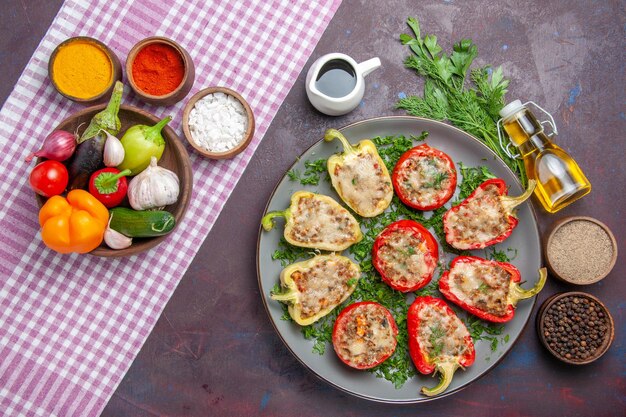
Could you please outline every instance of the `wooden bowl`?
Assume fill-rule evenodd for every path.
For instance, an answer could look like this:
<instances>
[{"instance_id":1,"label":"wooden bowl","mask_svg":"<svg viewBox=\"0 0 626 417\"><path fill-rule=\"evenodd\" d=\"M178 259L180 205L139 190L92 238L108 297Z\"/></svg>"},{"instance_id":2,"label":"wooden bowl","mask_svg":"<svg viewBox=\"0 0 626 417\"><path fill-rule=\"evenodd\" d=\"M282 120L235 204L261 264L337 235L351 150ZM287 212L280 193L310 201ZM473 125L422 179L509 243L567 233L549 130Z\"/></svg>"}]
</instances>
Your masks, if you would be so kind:
<instances>
[{"instance_id":1,"label":"wooden bowl","mask_svg":"<svg viewBox=\"0 0 626 417\"><path fill-rule=\"evenodd\" d=\"M565 282L577 285L586 285L598 282L607 276L613 268L617 260L618 248L614 235L606 225L595 218L583 216L570 216L557 221L548 235L544 245L544 256L547 265L552 275ZM573 235L564 235L566 230L562 228L575 222L586 222L606 234L607 239L602 239L612 253L605 255L603 264L597 267L589 265L590 269L598 273L594 276L583 279L590 272L581 271L577 268L564 268L560 259L561 266L559 266L558 256L555 246L567 247L569 252L560 254L570 260L577 256L587 263L592 263L592 251L599 249L590 242L591 234ZM563 270L565 269L573 269L577 272Z\"/></svg>"},{"instance_id":2,"label":"wooden bowl","mask_svg":"<svg viewBox=\"0 0 626 417\"><path fill-rule=\"evenodd\" d=\"M48 64L48 69L49 77L53 86L59 94L75 102L85 105L93 105L101 103L108 102L116 81L122 80L122 67L118 58L113 51L104 44L98 40L90 37L80 36L70 38L64 41L55 48L50 57ZM54 75L54 62L61 48L75 41L82 41L89 42L94 44L104 51L109 59L112 66L112 78L110 84L102 93L90 98L80 98L69 95L62 91L56 83Z\"/></svg>"},{"instance_id":3,"label":"wooden bowl","mask_svg":"<svg viewBox=\"0 0 626 417\"><path fill-rule=\"evenodd\" d=\"M184 48L174 41L168 38L155 36L144 39L133 46L128 55L125 66L128 80L131 87L137 96L147 103L155 105L166 106L174 105L181 100L188 94L192 87L195 79L195 67L192 58ZM133 63L138 53L145 47L154 43L167 45L178 51L183 61L184 67L184 75L182 80L178 87L168 94L158 96L150 94L140 89L136 84L133 75L132 69Z\"/></svg>"},{"instance_id":4,"label":"wooden bowl","mask_svg":"<svg viewBox=\"0 0 626 417\"><path fill-rule=\"evenodd\" d=\"M172 128L166 126L162 132L165 142L165 148L158 165L174 172L178 175L180 183L180 193L177 202L163 209L172 213L176 220L176 225L180 224L188 207L192 192L193 182L191 164L185 147ZM100 246L89 253L93 255L105 257L118 257L134 255L145 251L157 245L170 235L148 238L133 238L132 246L119 250L110 249L103 241ZM137 124L154 125L161 119L145 111L131 106L121 105L119 115L122 127L117 137L122 138L124 132L130 127ZM60 129L73 132L79 129L79 133L82 133L93 116L103 109L106 105L99 105L81 110L62 121L54 130ZM40 207L45 203L46 197L35 194ZM127 201L122 204L128 206ZM37 163L43 161L39 159Z\"/></svg>"},{"instance_id":5,"label":"wooden bowl","mask_svg":"<svg viewBox=\"0 0 626 417\"><path fill-rule=\"evenodd\" d=\"M222 87L208 87L198 92L190 98L183 111L183 131L186 139L195 150L202 155L210 159L226 159L231 158L242 152L249 144L253 137L255 129L255 121L253 112L249 105L241 95L230 89ZM197 101L209 94L222 93L232 96L237 99L243 106L247 115L247 128L241 141L234 147L224 152L212 152L205 149L196 143L191 133L189 126L189 116Z\"/></svg>"},{"instance_id":6,"label":"wooden bowl","mask_svg":"<svg viewBox=\"0 0 626 417\"><path fill-rule=\"evenodd\" d=\"M609 348L614 338L615 327L613 319L605 305L598 299L592 295L584 292L573 291L557 294L547 299L541 306L537 314L536 323L536 327L540 341L549 352L558 359L563 362L574 365L583 365L593 362L602 356ZM558 351L551 347L546 334L547 328L546 319L549 309L565 297L576 297L580 299L586 299L598 306L606 318L607 325L607 329L599 346L591 356L585 359L577 360L574 358L568 358L561 355Z\"/></svg>"}]
</instances>

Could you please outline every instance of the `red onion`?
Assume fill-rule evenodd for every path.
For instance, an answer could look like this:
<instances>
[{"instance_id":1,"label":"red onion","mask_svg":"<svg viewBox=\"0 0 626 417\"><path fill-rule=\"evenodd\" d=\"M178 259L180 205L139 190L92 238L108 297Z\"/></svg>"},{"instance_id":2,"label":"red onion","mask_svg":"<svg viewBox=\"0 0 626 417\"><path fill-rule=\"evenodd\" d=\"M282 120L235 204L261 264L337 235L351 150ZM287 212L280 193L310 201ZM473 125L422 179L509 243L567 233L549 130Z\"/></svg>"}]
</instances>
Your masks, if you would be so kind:
<instances>
[{"instance_id":1,"label":"red onion","mask_svg":"<svg viewBox=\"0 0 626 417\"><path fill-rule=\"evenodd\" d=\"M43 145L40 150L28 156L24 161L29 162L35 157L41 157L57 161L63 161L71 157L75 150L77 142L77 136L69 132L61 130L54 131L45 138Z\"/></svg>"}]
</instances>

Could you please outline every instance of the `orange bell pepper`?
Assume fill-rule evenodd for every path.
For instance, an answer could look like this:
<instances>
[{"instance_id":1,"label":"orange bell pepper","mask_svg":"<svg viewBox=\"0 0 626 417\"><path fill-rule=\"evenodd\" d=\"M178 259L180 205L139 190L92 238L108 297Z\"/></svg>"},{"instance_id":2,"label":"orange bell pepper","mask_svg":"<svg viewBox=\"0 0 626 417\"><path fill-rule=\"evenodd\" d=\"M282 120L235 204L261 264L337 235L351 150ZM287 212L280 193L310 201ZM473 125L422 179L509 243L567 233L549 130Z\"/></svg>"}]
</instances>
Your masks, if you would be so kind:
<instances>
[{"instance_id":1,"label":"orange bell pepper","mask_svg":"<svg viewBox=\"0 0 626 417\"><path fill-rule=\"evenodd\" d=\"M50 198L42 207L39 213L39 220L43 242L50 248L60 253L69 253L73 252L82 253L90 252L101 244L108 222L109 214L107 208L86 190L77 189L69 192L66 198L58 195Z\"/></svg>"}]
</instances>

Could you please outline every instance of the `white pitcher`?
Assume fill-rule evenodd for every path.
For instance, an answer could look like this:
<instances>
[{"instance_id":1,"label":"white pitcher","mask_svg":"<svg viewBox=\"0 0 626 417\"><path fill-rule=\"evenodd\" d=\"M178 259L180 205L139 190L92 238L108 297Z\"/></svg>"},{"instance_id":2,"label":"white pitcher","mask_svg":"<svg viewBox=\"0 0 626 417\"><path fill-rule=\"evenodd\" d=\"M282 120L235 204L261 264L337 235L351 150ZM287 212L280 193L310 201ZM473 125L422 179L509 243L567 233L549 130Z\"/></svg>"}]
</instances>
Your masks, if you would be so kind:
<instances>
[{"instance_id":1,"label":"white pitcher","mask_svg":"<svg viewBox=\"0 0 626 417\"><path fill-rule=\"evenodd\" d=\"M376 57L358 64L351 56L340 53L331 53L321 57L314 62L307 73L306 82L306 91L311 104L322 113L332 116L344 115L355 109L363 98L365 86L364 77L374 70L381 66L381 60Z\"/></svg>"}]
</instances>

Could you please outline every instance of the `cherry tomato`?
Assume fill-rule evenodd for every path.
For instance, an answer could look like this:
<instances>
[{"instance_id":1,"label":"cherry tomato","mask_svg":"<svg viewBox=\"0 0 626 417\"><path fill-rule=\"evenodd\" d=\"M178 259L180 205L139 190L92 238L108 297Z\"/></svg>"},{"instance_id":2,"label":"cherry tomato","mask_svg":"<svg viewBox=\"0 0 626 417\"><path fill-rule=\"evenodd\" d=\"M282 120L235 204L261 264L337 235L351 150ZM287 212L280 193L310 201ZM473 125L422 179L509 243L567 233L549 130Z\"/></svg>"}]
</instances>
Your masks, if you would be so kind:
<instances>
[{"instance_id":1,"label":"cherry tomato","mask_svg":"<svg viewBox=\"0 0 626 417\"><path fill-rule=\"evenodd\" d=\"M45 197L49 197L61 194L67 186L69 177L67 169L64 164L53 160L47 160L35 166L30 175L29 180L31 186L35 192Z\"/></svg>"}]
</instances>

